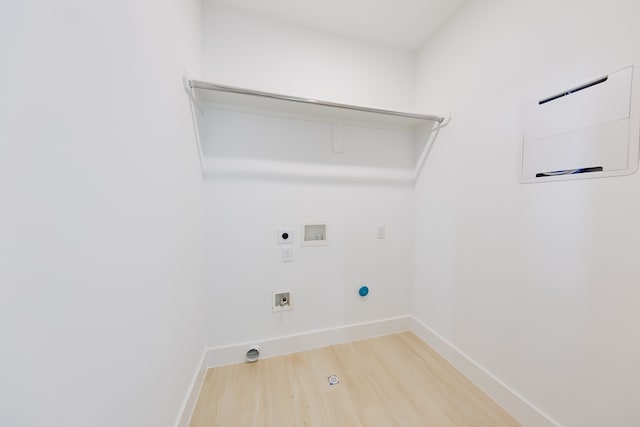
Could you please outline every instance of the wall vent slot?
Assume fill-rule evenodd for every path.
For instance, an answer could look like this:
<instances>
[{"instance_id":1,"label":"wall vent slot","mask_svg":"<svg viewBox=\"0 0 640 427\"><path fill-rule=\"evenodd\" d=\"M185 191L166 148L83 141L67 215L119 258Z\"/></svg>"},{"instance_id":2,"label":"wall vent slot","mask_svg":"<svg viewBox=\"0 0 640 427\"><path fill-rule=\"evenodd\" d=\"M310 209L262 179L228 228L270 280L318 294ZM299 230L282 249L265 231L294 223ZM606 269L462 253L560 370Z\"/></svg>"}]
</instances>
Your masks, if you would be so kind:
<instances>
[{"instance_id":1,"label":"wall vent slot","mask_svg":"<svg viewBox=\"0 0 640 427\"><path fill-rule=\"evenodd\" d=\"M608 80L608 76L604 77L585 84L569 90L564 92L542 100L537 103L541 105L572 94L591 87L605 82Z\"/></svg>"},{"instance_id":2,"label":"wall vent slot","mask_svg":"<svg viewBox=\"0 0 640 427\"><path fill-rule=\"evenodd\" d=\"M597 167L592 167L573 169L546 172L542 172L535 174L536 178L545 177L557 176L566 175L572 175L585 173L596 172L603 172L603 167L599 166Z\"/></svg>"},{"instance_id":3,"label":"wall vent slot","mask_svg":"<svg viewBox=\"0 0 640 427\"><path fill-rule=\"evenodd\" d=\"M580 82L566 84L562 93L540 101L535 100L523 108L523 130L521 150L520 183L543 183L554 181L628 175L634 173L638 169L640 132L640 90L632 91L632 87L640 88L640 81L633 83L640 75L634 74L633 65L621 70L604 74L594 74L597 78L591 79L588 83Z\"/></svg>"}]
</instances>

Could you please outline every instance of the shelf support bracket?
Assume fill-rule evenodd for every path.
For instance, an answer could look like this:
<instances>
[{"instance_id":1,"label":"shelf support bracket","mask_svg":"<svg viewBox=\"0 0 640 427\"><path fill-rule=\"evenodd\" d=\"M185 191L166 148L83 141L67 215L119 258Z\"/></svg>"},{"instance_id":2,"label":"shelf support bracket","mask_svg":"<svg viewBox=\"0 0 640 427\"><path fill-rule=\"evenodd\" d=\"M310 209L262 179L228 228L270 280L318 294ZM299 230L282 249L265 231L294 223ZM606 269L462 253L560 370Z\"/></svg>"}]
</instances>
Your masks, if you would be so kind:
<instances>
[{"instance_id":1,"label":"shelf support bracket","mask_svg":"<svg viewBox=\"0 0 640 427\"><path fill-rule=\"evenodd\" d=\"M333 122L333 136L332 140L333 146L333 152L339 154L344 152L344 131L342 123Z\"/></svg>"}]
</instances>

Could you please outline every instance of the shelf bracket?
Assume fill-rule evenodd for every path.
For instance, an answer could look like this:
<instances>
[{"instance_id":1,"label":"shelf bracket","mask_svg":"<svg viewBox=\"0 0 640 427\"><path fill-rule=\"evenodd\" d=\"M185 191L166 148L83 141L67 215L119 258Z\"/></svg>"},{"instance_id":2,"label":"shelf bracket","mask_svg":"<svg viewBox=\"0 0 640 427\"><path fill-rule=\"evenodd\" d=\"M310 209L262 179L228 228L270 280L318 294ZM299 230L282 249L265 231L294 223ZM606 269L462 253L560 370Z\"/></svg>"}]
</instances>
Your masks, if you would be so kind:
<instances>
[{"instance_id":1,"label":"shelf bracket","mask_svg":"<svg viewBox=\"0 0 640 427\"><path fill-rule=\"evenodd\" d=\"M332 140L333 144L333 152L339 154L344 152L344 131L342 123L333 122L333 136Z\"/></svg>"}]
</instances>

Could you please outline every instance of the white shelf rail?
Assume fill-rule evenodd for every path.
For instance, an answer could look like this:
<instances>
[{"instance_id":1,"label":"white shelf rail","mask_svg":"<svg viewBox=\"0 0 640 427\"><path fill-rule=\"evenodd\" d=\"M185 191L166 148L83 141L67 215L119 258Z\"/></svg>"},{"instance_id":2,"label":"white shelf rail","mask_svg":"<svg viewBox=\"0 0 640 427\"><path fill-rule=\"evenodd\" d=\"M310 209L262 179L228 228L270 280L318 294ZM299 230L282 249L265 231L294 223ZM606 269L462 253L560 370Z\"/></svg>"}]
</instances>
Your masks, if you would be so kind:
<instances>
[{"instance_id":1,"label":"white shelf rail","mask_svg":"<svg viewBox=\"0 0 640 427\"><path fill-rule=\"evenodd\" d=\"M337 103L312 99L272 93L210 83L196 80L189 80L189 87L193 89L199 89L253 96L291 102L317 106L335 108L373 114L377 114L402 118L442 123L446 118L434 115L427 115L374 108Z\"/></svg>"}]
</instances>

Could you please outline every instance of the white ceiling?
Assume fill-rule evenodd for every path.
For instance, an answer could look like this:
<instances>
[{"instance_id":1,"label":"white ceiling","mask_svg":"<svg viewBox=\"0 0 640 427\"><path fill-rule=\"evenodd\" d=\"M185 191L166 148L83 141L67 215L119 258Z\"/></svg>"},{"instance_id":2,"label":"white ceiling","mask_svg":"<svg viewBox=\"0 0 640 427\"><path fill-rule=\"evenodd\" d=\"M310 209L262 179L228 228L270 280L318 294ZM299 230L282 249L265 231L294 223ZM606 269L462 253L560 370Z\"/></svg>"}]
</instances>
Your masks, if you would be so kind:
<instances>
[{"instance_id":1,"label":"white ceiling","mask_svg":"<svg viewBox=\"0 0 640 427\"><path fill-rule=\"evenodd\" d=\"M418 50L470 0L215 0L213 1L250 12L286 21L296 24L341 35L360 39L382 45L409 50Z\"/></svg>"}]
</instances>

